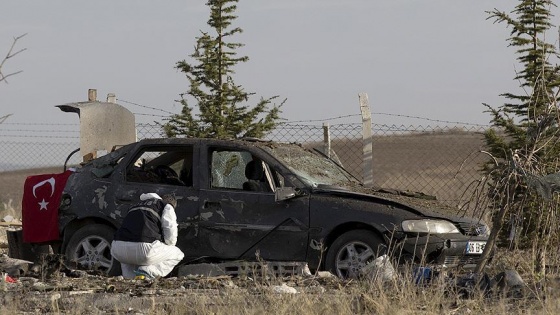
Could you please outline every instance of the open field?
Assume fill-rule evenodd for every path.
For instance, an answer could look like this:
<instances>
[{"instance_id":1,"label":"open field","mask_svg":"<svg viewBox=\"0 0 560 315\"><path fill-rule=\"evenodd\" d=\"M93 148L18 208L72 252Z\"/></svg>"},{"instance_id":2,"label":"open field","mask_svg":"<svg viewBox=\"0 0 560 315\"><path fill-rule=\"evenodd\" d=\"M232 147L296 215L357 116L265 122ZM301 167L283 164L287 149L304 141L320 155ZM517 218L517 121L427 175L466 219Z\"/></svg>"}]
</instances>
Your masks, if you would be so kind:
<instances>
[{"instance_id":1,"label":"open field","mask_svg":"<svg viewBox=\"0 0 560 315\"><path fill-rule=\"evenodd\" d=\"M479 133L453 130L442 132L432 132L373 137L373 178L374 186L419 192L434 196L439 200L451 206L456 206L473 192L473 184L483 176L479 171L481 165L490 158L481 152L484 147L483 135ZM355 139L336 139L332 141L331 148L335 151L343 166L353 173L359 179L363 179L362 148L362 141ZM315 144L315 148L321 145Z\"/></svg>"}]
</instances>

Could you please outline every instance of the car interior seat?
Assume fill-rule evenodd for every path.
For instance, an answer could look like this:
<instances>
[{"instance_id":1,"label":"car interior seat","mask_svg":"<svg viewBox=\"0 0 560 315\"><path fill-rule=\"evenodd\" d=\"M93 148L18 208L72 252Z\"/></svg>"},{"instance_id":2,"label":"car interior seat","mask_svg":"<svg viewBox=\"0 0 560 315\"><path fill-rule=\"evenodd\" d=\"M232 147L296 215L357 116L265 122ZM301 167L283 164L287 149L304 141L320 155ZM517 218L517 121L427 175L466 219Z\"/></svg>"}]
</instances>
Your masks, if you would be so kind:
<instances>
[{"instance_id":1,"label":"car interior seat","mask_svg":"<svg viewBox=\"0 0 560 315\"><path fill-rule=\"evenodd\" d=\"M258 160L253 160L248 163L245 168L245 175L248 180L243 185L243 190L250 191L270 191L267 184L264 180L264 170L262 162Z\"/></svg>"},{"instance_id":2,"label":"car interior seat","mask_svg":"<svg viewBox=\"0 0 560 315\"><path fill-rule=\"evenodd\" d=\"M155 168L155 172L160 178L161 183L173 185L184 185L184 184L179 178L176 172L170 167L166 165L159 165Z\"/></svg>"}]
</instances>

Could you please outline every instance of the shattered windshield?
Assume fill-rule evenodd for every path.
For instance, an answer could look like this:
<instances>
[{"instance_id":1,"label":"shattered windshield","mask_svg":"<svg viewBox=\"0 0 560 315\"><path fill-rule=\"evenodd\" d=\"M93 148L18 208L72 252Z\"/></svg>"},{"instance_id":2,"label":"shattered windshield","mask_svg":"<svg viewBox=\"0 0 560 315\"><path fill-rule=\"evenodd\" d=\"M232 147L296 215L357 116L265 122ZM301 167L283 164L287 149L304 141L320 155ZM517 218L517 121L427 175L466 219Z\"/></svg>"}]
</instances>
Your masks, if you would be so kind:
<instances>
[{"instance_id":1,"label":"shattered windshield","mask_svg":"<svg viewBox=\"0 0 560 315\"><path fill-rule=\"evenodd\" d=\"M276 144L272 146L266 146L263 148L284 163L288 168L311 186L316 187L322 184L327 185L346 186L360 183L346 171L332 160L297 145L280 144Z\"/></svg>"},{"instance_id":2,"label":"shattered windshield","mask_svg":"<svg viewBox=\"0 0 560 315\"><path fill-rule=\"evenodd\" d=\"M135 144L133 143L119 148L109 153L91 161L93 167L91 171L95 176L101 178L108 177L113 171L123 158L127 155L130 150Z\"/></svg>"}]
</instances>

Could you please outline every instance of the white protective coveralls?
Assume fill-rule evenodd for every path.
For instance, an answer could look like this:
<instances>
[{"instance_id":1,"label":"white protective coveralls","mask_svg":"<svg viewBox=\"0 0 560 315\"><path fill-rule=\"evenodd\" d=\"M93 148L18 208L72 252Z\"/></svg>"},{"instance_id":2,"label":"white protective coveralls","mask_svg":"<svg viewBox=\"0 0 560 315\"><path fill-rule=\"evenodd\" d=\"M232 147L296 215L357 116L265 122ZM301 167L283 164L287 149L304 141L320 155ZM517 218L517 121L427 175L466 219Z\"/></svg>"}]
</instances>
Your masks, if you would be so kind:
<instances>
[{"instance_id":1,"label":"white protective coveralls","mask_svg":"<svg viewBox=\"0 0 560 315\"><path fill-rule=\"evenodd\" d=\"M131 279L135 277L135 270L139 270L153 278L158 276L163 277L169 274L173 269L184 257L183 253L176 245L178 233L178 228L176 214L172 205L166 203L161 216L161 225L164 242L157 240L150 243L140 242L133 242L114 240L111 247L111 255L121 263L122 274L124 278ZM162 199L157 193L145 193L140 196L140 200L154 199Z\"/></svg>"}]
</instances>

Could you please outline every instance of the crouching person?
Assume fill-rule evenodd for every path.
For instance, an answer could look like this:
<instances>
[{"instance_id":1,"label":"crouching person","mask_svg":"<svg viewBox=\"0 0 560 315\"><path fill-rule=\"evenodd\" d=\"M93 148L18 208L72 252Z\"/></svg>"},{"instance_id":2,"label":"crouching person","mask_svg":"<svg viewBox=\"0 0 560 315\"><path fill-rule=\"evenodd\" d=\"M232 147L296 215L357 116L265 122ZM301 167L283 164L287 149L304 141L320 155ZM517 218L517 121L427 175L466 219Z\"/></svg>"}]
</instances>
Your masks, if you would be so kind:
<instances>
[{"instance_id":1,"label":"crouching person","mask_svg":"<svg viewBox=\"0 0 560 315\"><path fill-rule=\"evenodd\" d=\"M139 203L130 208L120 227L115 233L111 248L111 255L120 262L123 277L129 279L137 276L146 278L163 277L169 274L173 269L184 257L183 252L176 246L178 231L175 210L177 202L173 195L164 195L162 199L157 193L141 194Z\"/></svg>"}]
</instances>

